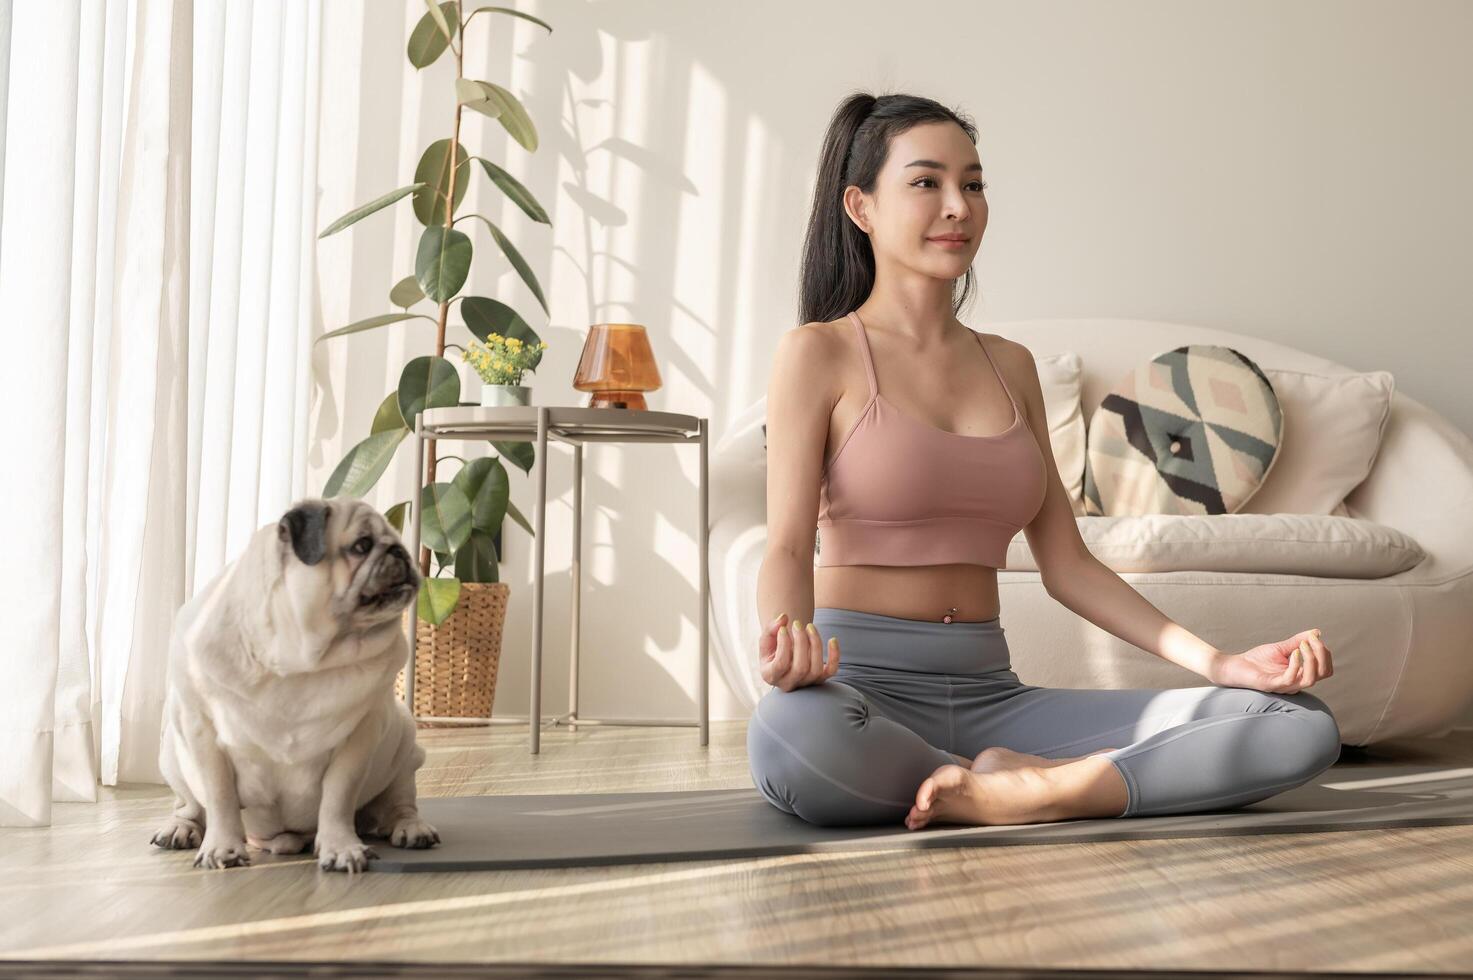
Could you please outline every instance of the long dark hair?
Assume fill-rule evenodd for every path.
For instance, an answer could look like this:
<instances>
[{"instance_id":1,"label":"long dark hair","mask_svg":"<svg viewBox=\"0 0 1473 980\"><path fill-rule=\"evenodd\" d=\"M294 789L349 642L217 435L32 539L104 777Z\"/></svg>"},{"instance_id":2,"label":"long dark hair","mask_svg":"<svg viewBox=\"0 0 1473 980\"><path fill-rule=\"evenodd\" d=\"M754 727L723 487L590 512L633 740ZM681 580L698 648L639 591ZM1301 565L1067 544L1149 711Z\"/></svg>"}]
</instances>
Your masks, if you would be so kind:
<instances>
[{"instance_id":1,"label":"long dark hair","mask_svg":"<svg viewBox=\"0 0 1473 980\"><path fill-rule=\"evenodd\" d=\"M918 124L943 121L955 122L975 145L977 137L975 125L963 116L929 98L903 94L873 95L858 91L846 97L833 113L823 142L811 213L804 241L801 263L800 323L833 321L861 305L874 287L875 261L868 235L852 221L843 208L842 194L850 184L873 194L876 178L888 156L891 138ZM970 267L953 290L953 313L960 311L973 291L975 279Z\"/></svg>"}]
</instances>

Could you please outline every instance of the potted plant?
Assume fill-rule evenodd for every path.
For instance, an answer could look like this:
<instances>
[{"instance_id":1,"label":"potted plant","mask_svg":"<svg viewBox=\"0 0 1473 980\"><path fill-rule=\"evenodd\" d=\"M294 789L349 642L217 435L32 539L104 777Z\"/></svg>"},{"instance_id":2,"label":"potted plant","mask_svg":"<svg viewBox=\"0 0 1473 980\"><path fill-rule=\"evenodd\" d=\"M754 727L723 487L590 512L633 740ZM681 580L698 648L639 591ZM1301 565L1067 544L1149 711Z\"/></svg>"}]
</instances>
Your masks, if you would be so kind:
<instances>
[{"instance_id":1,"label":"potted plant","mask_svg":"<svg viewBox=\"0 0 1473 980\"><path fill-rule=\"evenodd\" d=\"M322 496L365 496L385 471L422 410L476 403L461 401L460 375L444 351L456 347L474 365L465 346L445 342L453 305L465 330L484 344L516 345L515 382L524 370L535 370L547 345L512 306L492 297L463 295L473 255L472 239L456 225L479 219L546 314L548 307L535 274L503 231L484 214L456 214L476 170L533 220L550 226L548 214L525 186L491 160L469 154L459 140L463 110L469 109L495 119L529 153L538 149L537 129L519 99L494 82L464 78L464 35L479 14L514 15L553 31L543 19L509 8L484 6L467 11L460 0L424 0L427 10L408 38L407 59L420 70L449 50L456 59L454 126L451 137L430 143L420 158L413 181L344 214L320 233L321 240L408 196L420 226L414 273L399 280L387 293L398 312L383 313L325 333L315 342L408 321L425 320L436 325L435 355L412 358L403 369L396 389L385 396L371 421L369 434L346 454L325 483ZM532 535L533 527L510 500L506 460L528 474L536 458L531 442L493 442L497 455L469 460L454 455L436 456L436 442L429 439L419 504L422 584L416 607L417 640L430 655L417 659L415 713L482 717L489 714L508 586L499 580L502 525L508 515ZM391 506L385 515L402 534L408 500ZM456 460L460 467L450 480L436 479L440 462ZM443 667L456 683L422 683ZM490 664L489 673L466 668L470 661ZM426 300L433 304L432 315L413 309Z\"/></svg>"},{"instance_id":2,"label":"potted plant","mask_svg":"<svg viewBox=\"0 0 1473 980\"><path fill-rule=\"evenodd\" d=\"M473 340L463 352L462 360L469 362L482 379L481 402L482 406L529 405L531 388L521 383L523 372L529 370L547 346L545 342L535 345L527 345L517 338L491 333L483 344Z\"/></svg>"}]
</instances>

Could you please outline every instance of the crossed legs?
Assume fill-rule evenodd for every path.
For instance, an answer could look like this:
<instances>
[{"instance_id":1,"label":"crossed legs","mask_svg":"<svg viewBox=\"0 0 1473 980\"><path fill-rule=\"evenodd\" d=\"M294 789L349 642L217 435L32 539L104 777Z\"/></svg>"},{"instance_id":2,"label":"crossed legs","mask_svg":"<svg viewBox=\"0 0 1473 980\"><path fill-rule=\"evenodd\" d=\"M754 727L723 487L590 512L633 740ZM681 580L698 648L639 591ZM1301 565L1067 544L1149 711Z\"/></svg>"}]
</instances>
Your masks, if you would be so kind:
<instances>
[{"instance_id":1,"label":"crossed legs","mask_svg":"<svg viewBox=\"0 0 1473 980\"><path fill-rule=\"evenodd\" d=\"M931 675L922 681L936 690L930 701L917 695L918 677L901 672L858 671L846 678L842 668L838 678L789 692L774 689L761 698L748 729L749 762L756 787L774 805L819 825L949 822L970 824L1023 823L1091 817L1157 815L1230 809L1261 800L1308 781L1333 764L1339 754L1339 729L1326 705L1309 692L1287 695L1224 687L1106 690L1042 688L1001 679ZM1019 752L1065 765L1018 761ZM979 772L960 765L974 751ZM904 690L886 690L892 676ZM988 747L1012 751L1010 758Z\"/></svg>"}]
</instances>

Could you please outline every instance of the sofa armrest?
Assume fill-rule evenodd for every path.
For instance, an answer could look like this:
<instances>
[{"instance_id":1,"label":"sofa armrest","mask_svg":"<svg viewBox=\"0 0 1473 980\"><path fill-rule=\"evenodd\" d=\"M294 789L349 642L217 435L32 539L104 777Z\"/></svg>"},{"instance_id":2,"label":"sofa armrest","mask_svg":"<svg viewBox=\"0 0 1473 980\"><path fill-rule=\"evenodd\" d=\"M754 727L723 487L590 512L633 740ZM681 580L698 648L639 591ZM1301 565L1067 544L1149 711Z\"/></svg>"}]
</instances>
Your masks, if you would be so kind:
<instances>
[{"instance_id":1,"label":"sofa armrest","mask_svg":"<svg viewBox=\"0 0 1473 980\"><path fill-rule=\"evenodd\" d=\"M1397 577L1426 582L1447 581L1473 571L1473 441L1443 416L1402 393L1396 392L1381 446L1369 476L1346 497L1345 504L1351 517L1366 519L1398 529L1415 539L1429 557L1421 564Z\"/></svg>"}]
</instances>

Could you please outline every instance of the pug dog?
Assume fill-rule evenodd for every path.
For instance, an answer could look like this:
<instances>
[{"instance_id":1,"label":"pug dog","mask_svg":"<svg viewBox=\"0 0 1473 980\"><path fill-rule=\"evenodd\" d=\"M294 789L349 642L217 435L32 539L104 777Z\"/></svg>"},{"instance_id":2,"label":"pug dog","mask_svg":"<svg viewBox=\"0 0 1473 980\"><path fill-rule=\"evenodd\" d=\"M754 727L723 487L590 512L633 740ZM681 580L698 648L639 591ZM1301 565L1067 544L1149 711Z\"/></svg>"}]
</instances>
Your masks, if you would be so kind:
<instances>
[{"instance_id":1,"label":"pug dog","mask_svg":"<svg viewBox=\"0 0 1473 980\"><path fill-rule=\"evenodd\" d=\"M417 811L415 773L425 759L409 709L394 693L395 677L409 657L402 613L417 598L422 576L388 520L363 500L341 497L298 501L278 522L257 529L245 550L177 612L171 635L160 766L176 797L172 814L150 842L168 850L198 847L194 867L219 868L250 864L247 845L275 854L300 854L310 839L321 869L360 873L377 855L358 835L386 837L394 847L427 848L440 842L439 834Z\"/></svg>"}]
</instances>

